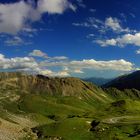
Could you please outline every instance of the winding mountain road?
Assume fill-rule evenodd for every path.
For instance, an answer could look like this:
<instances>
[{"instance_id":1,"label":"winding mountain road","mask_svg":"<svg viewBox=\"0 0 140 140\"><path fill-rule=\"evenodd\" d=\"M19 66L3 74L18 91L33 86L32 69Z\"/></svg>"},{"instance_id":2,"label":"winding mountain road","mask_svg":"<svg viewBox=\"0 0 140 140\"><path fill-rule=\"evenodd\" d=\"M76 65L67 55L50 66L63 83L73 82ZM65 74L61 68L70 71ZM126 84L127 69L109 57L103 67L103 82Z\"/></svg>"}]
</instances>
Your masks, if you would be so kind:
<instances>
[{"instance_id":1,"label":"winding mountain road","mask_svg":"<svg viewBox=\"0 0 140 140\"><path fill-rule=\"evenodd\" d=\"M115 117L109 118L102 120L103 123L112 124L120 123L123 124L129 124L127 123L136 124L140 124L140 116L121 116L119 117Z\"/></svg>"}]
</instances>

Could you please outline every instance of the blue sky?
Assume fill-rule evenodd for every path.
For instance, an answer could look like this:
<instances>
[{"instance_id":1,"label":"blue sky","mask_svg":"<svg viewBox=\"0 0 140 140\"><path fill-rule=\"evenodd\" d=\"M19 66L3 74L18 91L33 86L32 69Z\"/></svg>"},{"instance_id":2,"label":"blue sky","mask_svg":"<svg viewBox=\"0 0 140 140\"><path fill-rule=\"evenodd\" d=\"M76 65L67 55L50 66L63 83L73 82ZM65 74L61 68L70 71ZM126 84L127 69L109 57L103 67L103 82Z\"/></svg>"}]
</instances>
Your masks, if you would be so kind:
<instances>
[{"instance_id":1,"label":"blue sky","mask_svg":"<svg viewBox=\"0 0 140 140\"><path fill-rule=\"evenodd\" d=\"M0 71L26 71L26 72L43 74L49 76L65 76L88 77L102 77L109 78L118 76L127 73L138 70L140 66L139 62L140 58L140 14L139 10L140 4L139 0L90 0L25 0L18 1L16 0L0 0Z\"/></svg>"}]
</instances>

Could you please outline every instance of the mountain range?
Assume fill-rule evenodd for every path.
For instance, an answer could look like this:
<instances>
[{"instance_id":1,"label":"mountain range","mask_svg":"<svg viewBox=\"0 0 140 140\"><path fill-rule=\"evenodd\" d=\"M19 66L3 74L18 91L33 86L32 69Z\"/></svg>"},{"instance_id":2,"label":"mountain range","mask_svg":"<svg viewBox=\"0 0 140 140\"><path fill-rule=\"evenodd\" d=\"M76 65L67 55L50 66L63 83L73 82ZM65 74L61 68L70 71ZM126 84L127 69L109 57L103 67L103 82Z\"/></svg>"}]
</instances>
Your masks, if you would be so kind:
<instances>
[{"instance_id":1,"label":"mountain range","mask_svg":"<svg viewBox=\"0 0 140 140\"><path fill-rule=\"evenodd\" d=\"M11 139L20 140L90 140L94 139L97 140L140 140L140 92L139 88L140 78L139 80L140 74L138 70L137 72L119 77L100 87L94 84L86 82L80 79L68 77L69 78L48 77L41 75L31 75L18 72L9 73L7 72L1 72L0 75L0 137L1 140L13 140Z\"/></svg>"},{"instance_id":2,"label":"mountain range","mask_svg":"<svg viewBox=\"0 0 140 140\"><path fill-rule=\"evenodd\" d=\"M103 85L102 87L108 88L109 87L114 87L121 90L127 89L131 89L133 88L139 90L140 90L140 71L138 71L125 75L121 76Z\"/></svg>"},{"instance_id":3,"label":"mountain range","mask_svg":"<svg viewBox=\"0 0 140 140\"><path fill-rule=\"evenodd\" d=\"M101 86L109 82L110 81L114 80L112 79L103 78L97 77L91 77L89 78L83 78L82 80L89 82L90 82L99 86Z\"/></svg>"}]
</instances>

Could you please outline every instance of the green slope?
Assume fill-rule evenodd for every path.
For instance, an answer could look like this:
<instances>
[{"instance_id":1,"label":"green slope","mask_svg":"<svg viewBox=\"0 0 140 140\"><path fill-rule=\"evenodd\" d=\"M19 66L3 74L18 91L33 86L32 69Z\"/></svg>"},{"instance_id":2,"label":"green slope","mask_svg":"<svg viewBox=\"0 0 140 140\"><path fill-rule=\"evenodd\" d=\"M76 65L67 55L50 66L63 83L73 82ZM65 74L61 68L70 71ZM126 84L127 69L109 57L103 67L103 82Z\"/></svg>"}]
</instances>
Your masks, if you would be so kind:
<instances>
[{"instance_id":1,"label":"green slope","mask_svg":"<svg viewBox=\"0 0 140 140\"><path fill-rule=\"evenodd\" d=\"M52 78L46 77L39 75L28 75L21 73L0 73L0 130L0 136L9 137L13 139L29 140L38 139L44 140L49 139L56 140L54 139L73 140L91 140L95 139L104 140L125 140L129 139L136 140L140 138L140 109L139 90L133 89L126 89L122 91L114 88L102 89L90 83L88 83L76 78Z\"/></svg>"}]
</instances>

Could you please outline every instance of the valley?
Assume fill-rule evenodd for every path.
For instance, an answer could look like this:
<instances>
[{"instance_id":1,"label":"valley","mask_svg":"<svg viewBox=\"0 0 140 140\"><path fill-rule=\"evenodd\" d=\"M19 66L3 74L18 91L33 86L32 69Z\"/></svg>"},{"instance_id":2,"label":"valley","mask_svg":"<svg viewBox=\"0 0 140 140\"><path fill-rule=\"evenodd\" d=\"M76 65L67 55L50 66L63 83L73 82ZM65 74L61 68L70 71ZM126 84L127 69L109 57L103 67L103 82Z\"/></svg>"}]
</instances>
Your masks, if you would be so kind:
<instances>
[{"instance_id":1,"label":"valley","mask_svg":"<svg viewBox=\"0 0 140 140\"><path fill-rule=\"evenodd\" d=\"M0 73L0 139L5 140L73 140L140 140L140 91L135 89L129 89L121 90L114 88L116 87L101 88L93 84L85 82L79 79L75 78L53 78L47 77L40 75L29 75L21 73Z\"/></svg>"}]
</instances>

